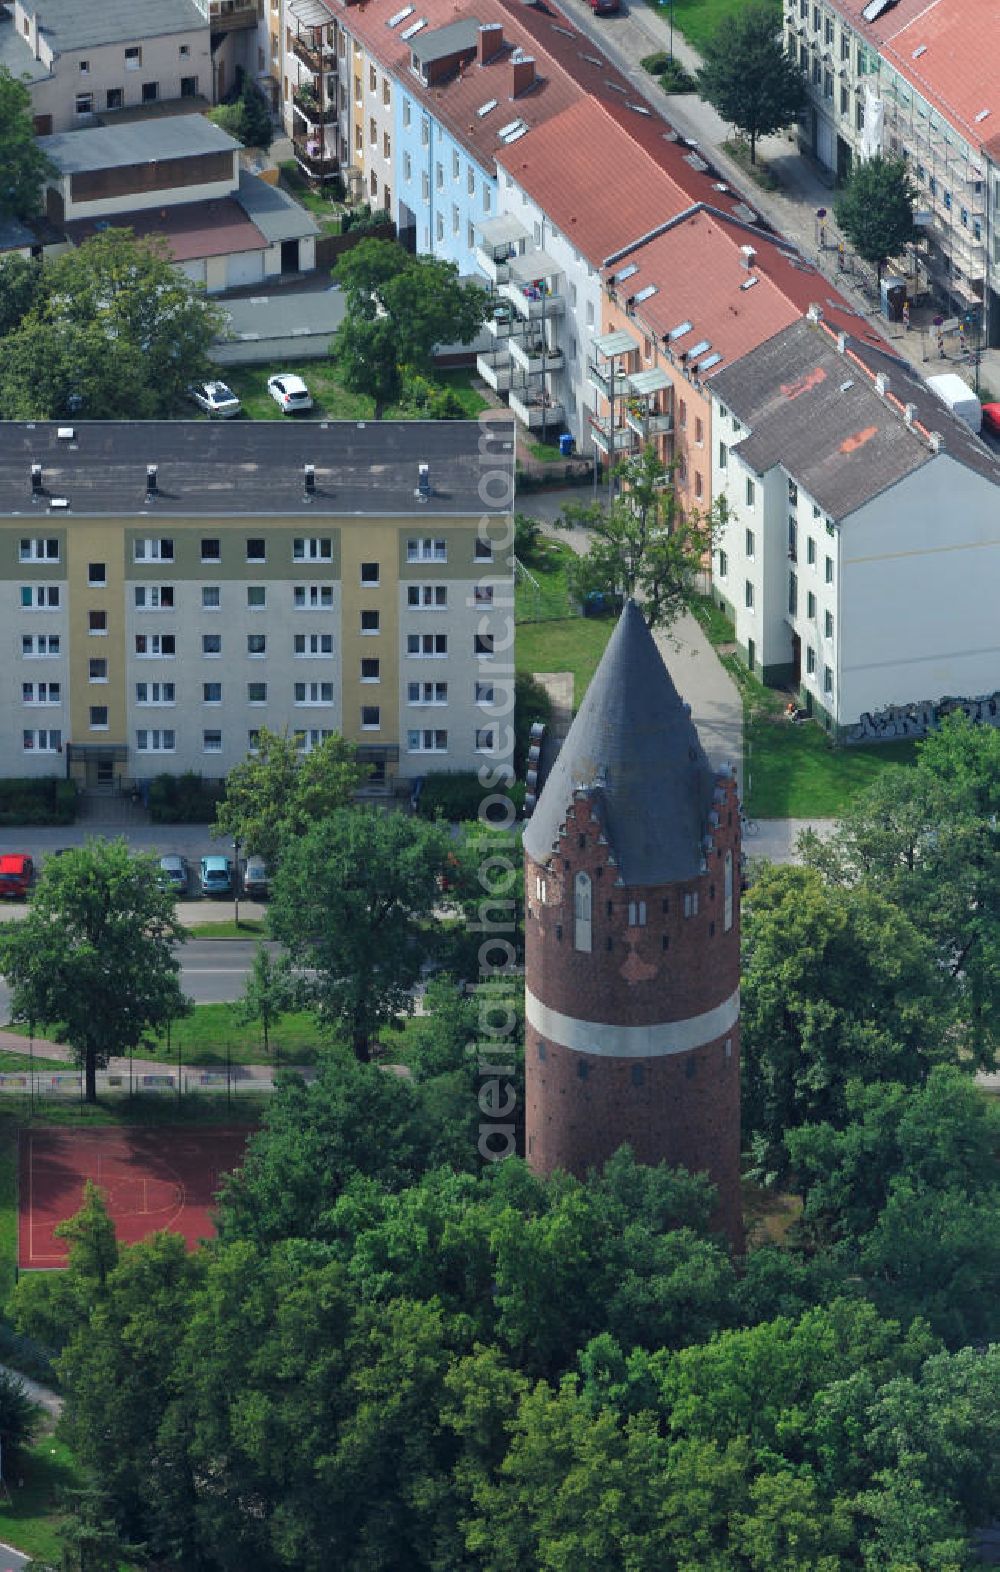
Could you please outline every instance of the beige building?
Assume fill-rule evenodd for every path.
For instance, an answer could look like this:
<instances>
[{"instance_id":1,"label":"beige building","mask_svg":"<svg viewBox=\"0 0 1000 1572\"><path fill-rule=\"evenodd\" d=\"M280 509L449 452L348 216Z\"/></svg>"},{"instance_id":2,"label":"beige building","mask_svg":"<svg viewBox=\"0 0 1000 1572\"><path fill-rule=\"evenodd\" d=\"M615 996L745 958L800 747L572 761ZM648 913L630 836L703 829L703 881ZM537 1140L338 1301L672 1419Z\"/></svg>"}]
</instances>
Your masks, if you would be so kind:
<instances>
[{"instance_id":1,"label":"beige building","mask_svg":"<svg viewBox=\"0 0 1000 1572\"><path fill-rule=\"evenodd\" d=\"M0 744L9 775L67 774L89 788L121 785L188 770L219 779L252 750L261 727L293 733L306 751L335 730L353 741L386 793L433 770L488 769L511 759L513 696L513 424L507 423L190 422L7 425L0 438Z\"/></svg>"}]
</instances>

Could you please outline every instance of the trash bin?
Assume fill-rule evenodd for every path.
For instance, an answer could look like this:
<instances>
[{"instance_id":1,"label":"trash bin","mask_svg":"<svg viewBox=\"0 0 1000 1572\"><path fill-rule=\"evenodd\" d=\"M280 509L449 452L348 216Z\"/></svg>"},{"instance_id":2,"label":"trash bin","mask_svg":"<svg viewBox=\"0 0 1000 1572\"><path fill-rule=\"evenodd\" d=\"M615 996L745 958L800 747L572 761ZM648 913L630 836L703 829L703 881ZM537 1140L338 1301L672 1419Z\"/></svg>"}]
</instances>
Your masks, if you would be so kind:
<instances>
[{"instance_id":1,"label":"trash bin","mask_svg":"<svg viewBox=\"0 0 1000 1572\"><path fill-rule=\"evenodd\" d=\"M559 448L561 456L566 457L571 456L575 444L573 436L567 433L565 433L559 436Z\"/></svg>"}]
</instances>

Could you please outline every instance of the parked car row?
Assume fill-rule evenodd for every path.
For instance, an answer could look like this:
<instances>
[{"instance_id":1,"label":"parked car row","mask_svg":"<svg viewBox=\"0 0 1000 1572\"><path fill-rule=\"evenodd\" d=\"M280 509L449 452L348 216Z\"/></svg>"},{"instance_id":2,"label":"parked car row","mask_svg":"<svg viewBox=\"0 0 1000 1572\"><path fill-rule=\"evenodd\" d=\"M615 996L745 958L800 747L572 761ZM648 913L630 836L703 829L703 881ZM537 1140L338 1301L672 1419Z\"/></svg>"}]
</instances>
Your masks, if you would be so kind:
<instances>
[{"instance_id":1,"label":"parked car row","mask_svg":"<svg viewBox=\"0 0 1000 1572\"><path fill-rule=\"evenodd\" d=\"M263 858L250 856L238 871L232 859L222 854L201 857L198 867L196 886L198 893L207 898L230 898L238 894L257 900L268 899L270 880ZM161 857L159 862L161 882L179 896L192 893L192 872L188 861L180 855L168 854Z\"/></svg>"}]
</instances>

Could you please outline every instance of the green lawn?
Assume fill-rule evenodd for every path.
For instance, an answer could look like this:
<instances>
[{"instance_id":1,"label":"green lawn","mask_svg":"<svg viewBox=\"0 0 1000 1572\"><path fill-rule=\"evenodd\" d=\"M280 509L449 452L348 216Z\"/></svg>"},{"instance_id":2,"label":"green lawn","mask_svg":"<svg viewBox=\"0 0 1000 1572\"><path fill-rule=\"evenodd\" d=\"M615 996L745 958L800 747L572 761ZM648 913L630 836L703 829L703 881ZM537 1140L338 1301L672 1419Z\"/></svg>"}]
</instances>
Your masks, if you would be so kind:
<instances>
[{"instance_id":1,"label":"green lawn","mask_svg":"<svg viewBox=\"0 0 1000 1572\"><path fill-rule=\"evenodd\" d=\"M317 359L304 362L227 367L226 379L242 401L246 415L253 419L294 419L317 418L368 420L373 418L374 404L369 397L349 392L342 384L333 360ZM285 417L266 390L267 378L278 371L297 374L306 382L314 401L312 416ZM472 388L470 371L455 370L436 373L431 381L435 387L449 387L459 399L465 418L475 418L486 407L485 400ZM389 408L387 418L398 419L421 418L412 408Z\"/></svg>"},{"instance_id":2,"label":"green lawn","mask_svg":"<svg viewBox=\"0 0 1000 1572\"><path fill-rule=\"evenodd\" d=\"M615 617L588 618L573 614L567 588L566 569L575 554L567 544L541 539L534 559L527 567L532 578L520 577L516 587L516 666L518 671L539 672L572 671L574 678L574 709L578 708L615 625Z\"/></svg>"},{"instance_id":3,"label":"green lawn","mask_svg":"<svg viewBox=\"0 0 1000 1572\"><path fill-rule=\"evenodd\" d=\"M906 741L867 747L834 747L817 723L792 724L766 715L745 720L744 778L748 811L758 818L775 817L809 818L837 816L860 790L869 785L886 766L913 763L915 756L914 743Z\"/></svg>"},{"instance_id":4,"label":"green lawn","mask_svg":"<svg viewBox=\"0 0 1000 1572\"><path fill-rule=\"evenodd\" d=\"M331 200L330 196L313 188L303 174L295 160L287 160L280 165L282 187L316 218L324 234L341 234L343 217L343 202Z\"/></svg>"},{"instance_id":5,"label":"green lawn","mask_svg":"<svg viewBox=\"0 0 1000 1572\"><path fill-rule=\"evenodd\" d=\"M72 1454L64 1443L50 1434L24 1454L18 1465L18 1475L24 1479L23 1486L12 1485L10 1502L0 1501L0 1540L14 1544L23 1552L39 1560L58 1564L60 1527L68 1519L54 1505L59 1493L81 1487L85 1482Z\"/></svg>"},{"instance_id":6,"label":"green lawn","mask_svg":"<svg viewBox=\"0 0 1000 1572\"><path fill-rule=\"evenodd\" d=\"M259 1026L244 1026L238 1023L229 1003L197 1005L192 1014L175 1023L171 1029L169 1050L165 1033L148 1041L136 1054L137 1058L155 1059L167 1065L176 1065L179 1053L183 1066L224 1066L228 1062L234 1065L269 1062L264 1050ZM315 1063L317 1049L326 1041L313 1015L307 1012L292 1012L282 1018L270 1035L270 1058L280 1063L301 1065ZM27 1027L12 1026L8 1029L22 1036L27 1036ZM45 1038L48 1029L36 1024L36 1036ZM8 1056L0 1054L0 1067L7 1066Z\"/></svg>"},{"instance_id":7,"label":"green lawn","mask_svg":"<svg viewBox=\"0 0 1000 1572\"><path fill-rule=\"evenodd\" d=\"M672 0L672 5L668 5L664 0L646 0L651 9L669 22L672 8L674 26L694 48L701 50L716 30L725 25L741 10L745 8L746 0ZM775 17L780 19L780 9L774 4Z\"/></svg>"},{"instance_id":8,"label":"green lawn","mask_svg":"<svg viewBox=\"0 0 1000 1572\"><path fill-rule=\"evenodd\" d=\"M226 918L215 921L208 920L187 926L186 931L190 937L210 939L245 939L255 937L265 937L268 932L267 921L262 919L247 919L241 917L238 928L233 918Z\"/></svg>"}]
</instances>

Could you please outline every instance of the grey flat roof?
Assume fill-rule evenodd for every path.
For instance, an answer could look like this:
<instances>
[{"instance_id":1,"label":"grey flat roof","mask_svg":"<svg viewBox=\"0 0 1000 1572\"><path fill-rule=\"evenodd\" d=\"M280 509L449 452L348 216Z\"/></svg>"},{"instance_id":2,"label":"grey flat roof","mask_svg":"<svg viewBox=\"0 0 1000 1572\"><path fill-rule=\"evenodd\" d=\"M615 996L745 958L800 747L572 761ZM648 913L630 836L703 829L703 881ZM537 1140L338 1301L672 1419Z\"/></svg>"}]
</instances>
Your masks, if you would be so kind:
<instances>
[{"instance_id":1,"label":"grey flat roof","mask_svg":"<svg viewBox=\"0 0 1000 1572\"><path fill-rule=\"evenodd\" d=\"M409 40L409 48L416 59L423 63L428 63L466 51L477 49L480 25L478 19L463 19L430 30L422 31Z\"/></svg>"},{"instance_id":2,"label":"grey flat roof","mask_svg":"<svg viewBox=\"0 0 1000 1572\"><path fill-rule=\"evenodd\" d=\"M36 237L33 231L22 222L14 217L0 218L0 252L19 250L36 244Z\"/></svg>"},{"instance_id":3,"label":"grey flat roof","mask_svg":"<svg viewBox=\"0 0 1000 1572\"><path fill-rule=\"evenodd\" d=\"M311 516L401 515L429 521L436 516L502 513L510 508L480 496L480 482L488 475L509 477L508 499L513 496L514 421L507 418L494 421L332 422L297 418L266 421L75 422L73 442L58 438L58 422L0 422L0 516L71 521L74 515L123 517L148 521L186 515ZM31 504L31 463L42 464L44 494L41 504ZM428 463L432 495L425 504L417 500L418 464ZM146 504L146 466L158 465L158 500ZM315 465L316 492L313 502L305 501L303 465ZM69 509L49 510L51 497L67 497ZM481 437L488 435L488 451L480 453ZM501 492L495 478L488 492Z\"/></svg>"},{"instance_id":4,"label":"grey flat roof","mask_svg":"<svg viewBox=\"0 0 1000 1572\"><path fill-rule=\"evenodd\" d=\"M141 43L145 40L184 31L208 30L209 25L192 0L98 0L42 0L37 10L41 14L41 32L54 51L60 53L115 42Z\"/></svg>"},{"instance_id":5,"label":"grey flat roof","mask_svg":"<svg viewBox=\"0 0 1000 1572\"><path fill-rule=\"evenodd\" d=\"M255 225L270 243L307 237L318 234L318 226L313 216L287 193L241 168L236 199Z\"/></svg>"},{"instance_id":6,"label":"grey flat roof","mask_svg":"<svg viewBox=\"0 0 1000 1572\"><path fill-rule=\"evenodd\" d=\"M88 128L39 138L39 144L64 175L80 172L115 168L222 151L236 151L241 146L237 140L202 115L193 114Z\"/></svg>"},{"instance_id":7,"label":"grey flat roof","mask_svg":"<svg viewBox=\"0 0 1000 1572\"><path fill-rule=\"evenodd\" d=\"M18 78L27 77L30 82L42 81L48 78L50 74L49 69L36 59L29 45L17 31L12 18L5 14L0 14L0 65L6 65L13 76Z\"/></svg>"},{"instance_id":8,"label":"grey flat roof","mask_svg":"<svg viewBox=\"0 0 1000 1572\"><path fill-rule=\"evenodd\" d=\"M842 519L933 459L928 439L905 425L902 410L884 399L853 354L874 372L884 371L889 380L888 392L903 403L917 405L917 419L939 434L949 455L1000 486L1000 462L939 402L909 365L848 336L843 355L824 330L802 318L713 377L713 391L751 431L733 447L759 475L780 463L831 517Z\"/></svg>"}]
</instances>

